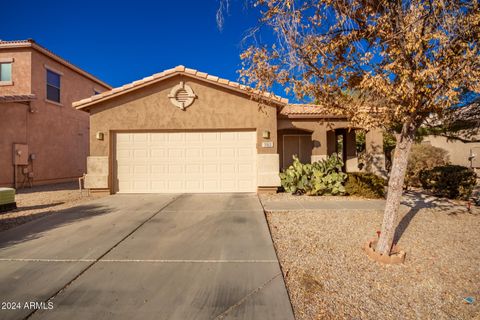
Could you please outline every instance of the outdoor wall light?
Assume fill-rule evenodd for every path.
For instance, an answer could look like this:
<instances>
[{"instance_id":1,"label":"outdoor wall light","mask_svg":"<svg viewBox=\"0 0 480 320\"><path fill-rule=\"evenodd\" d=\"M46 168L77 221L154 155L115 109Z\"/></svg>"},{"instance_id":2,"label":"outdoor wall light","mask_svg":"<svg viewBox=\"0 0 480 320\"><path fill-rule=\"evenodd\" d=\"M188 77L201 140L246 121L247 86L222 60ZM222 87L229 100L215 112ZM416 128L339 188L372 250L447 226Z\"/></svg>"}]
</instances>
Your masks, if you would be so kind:
<instances>
[{"instance_id":1,"label":"outdoor wall light","mask_svg":"<svg viewBox=\"0 0 480 320\"><path fill-rule=\"evenodd\" d=\"M104 140L104 133L102 132L97 132L96 135L96 139L99 140Z\"/></svg>"},{"instance_id":2,"label":"outdoor wall light","mask_svg":"<svg viewBox=\"0 0 480 320\"><path fill-rule=\"evenodd\" d=\"M269 139L270 137L270 131L266 130L264 130L262 135L264 139Z\"/></svg>"}]
</instances>

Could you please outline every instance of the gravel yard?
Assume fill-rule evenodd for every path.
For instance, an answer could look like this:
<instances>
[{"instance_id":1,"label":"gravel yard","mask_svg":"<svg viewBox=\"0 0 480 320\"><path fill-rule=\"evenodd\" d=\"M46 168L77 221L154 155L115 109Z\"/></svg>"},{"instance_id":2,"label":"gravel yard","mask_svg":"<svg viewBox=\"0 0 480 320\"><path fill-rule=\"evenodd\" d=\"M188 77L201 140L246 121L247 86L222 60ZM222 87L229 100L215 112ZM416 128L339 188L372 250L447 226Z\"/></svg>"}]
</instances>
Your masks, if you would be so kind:
<instances>
[{"instance_id":1,"label":"gravel yard","mask_svg":"<svg viewBox=\"0 0 480 320\"><path fill-rule=\"evenodd\" d=\"M56 213L57 211L75 206L83 202L91 200L99 197L99 195L93 195L87 196L86 191L81 195L78 188L78 182L64 183L40 186L36 186L32 188L19 189L16 196L17 208L16 210L0 213L0 231L6 230L35 219L48 215Z\"/></svg>"},{"instance_id":2,"label":"gravel yard","mask_svg":"<svg viewBox=\"0 0 480 320\"><path fill-rule=\"evenodd\" d=\"M267 218L297 319L480 319L480 215L477 207L469 214L464 205L459 206L447 201L432 201L431 197L421 198L409 196L405 202L414 208L403 207L397 232L398 243L407 253L406 264L386 266L370 261L361 247L367 239L375 235L382 222L383 212L378 210L328 210L281 212L267 212ZM463 303L464 297L473 296L477 300L471 305Z\"/></svg>"}]
</instances>

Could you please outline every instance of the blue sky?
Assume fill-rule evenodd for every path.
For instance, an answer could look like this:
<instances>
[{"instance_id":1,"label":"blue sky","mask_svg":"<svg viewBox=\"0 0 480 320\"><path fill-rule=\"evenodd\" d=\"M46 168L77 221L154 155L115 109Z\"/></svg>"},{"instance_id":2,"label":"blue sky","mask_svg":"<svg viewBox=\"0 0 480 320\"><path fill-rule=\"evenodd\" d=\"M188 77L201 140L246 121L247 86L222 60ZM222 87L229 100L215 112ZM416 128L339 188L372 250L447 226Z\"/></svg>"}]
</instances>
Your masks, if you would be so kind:
<instances>
[{"instance_id":1,"label":"blue sky","mask_svg":"<svg viewBox=\"0 0 480 320\"><path fill-rule=\"evenodd\" d=\"M0 40L14 40L32 38L45 47L110 84L116 87L180 64L232 80L238 80L237 71L240 67L239 55L242 50L242 39L247 29L256 25L259 14L257 10L245 9L245 0L231 0L230 14L226 16L224 30L219 32L216 24L215 15L218 5L218 0L154 1L30 1L6 1L2 6L2 19L0 19Z\"/></svg>"}]
</instances>

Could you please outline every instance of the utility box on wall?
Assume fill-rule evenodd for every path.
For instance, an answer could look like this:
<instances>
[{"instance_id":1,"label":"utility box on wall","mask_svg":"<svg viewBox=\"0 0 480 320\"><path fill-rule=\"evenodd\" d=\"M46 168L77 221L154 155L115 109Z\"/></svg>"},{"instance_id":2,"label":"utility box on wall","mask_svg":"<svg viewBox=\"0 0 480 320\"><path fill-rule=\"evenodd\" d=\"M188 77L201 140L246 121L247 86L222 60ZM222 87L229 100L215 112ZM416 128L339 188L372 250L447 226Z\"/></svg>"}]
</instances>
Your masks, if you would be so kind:
<instances>
[{"instance_id":1,"label":"utility box on wall","mask_svg":"<svg viewBox=\"0 0 480 320\"><path fill-rule=\"evenodd\" d=\"M13 144L13 164L16 165L28 165L29 163L29 158L28 145L26 144Z\"/></svg>"}]
</instances>

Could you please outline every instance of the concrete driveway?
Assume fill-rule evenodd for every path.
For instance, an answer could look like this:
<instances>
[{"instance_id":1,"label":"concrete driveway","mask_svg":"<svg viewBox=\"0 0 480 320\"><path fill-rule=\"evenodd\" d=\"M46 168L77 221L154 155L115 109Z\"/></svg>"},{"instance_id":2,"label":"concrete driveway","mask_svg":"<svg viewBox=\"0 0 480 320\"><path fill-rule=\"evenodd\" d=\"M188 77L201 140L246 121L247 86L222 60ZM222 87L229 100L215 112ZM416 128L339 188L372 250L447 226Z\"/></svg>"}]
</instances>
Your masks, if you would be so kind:
<instances>
[{"instance_id":1,"label":"concrete driveway","mask_svg":"<svg viewBox=\"0 0 480 320\"><path fill-rule=\"evenodd\" d=\"M114 319L294 319L291 307L260 202L255 194L152 195L117 195L101 199L64 211L60 214L40 219L0 233L0 319L9 319Z\"/></svg>"}]
</instances>

